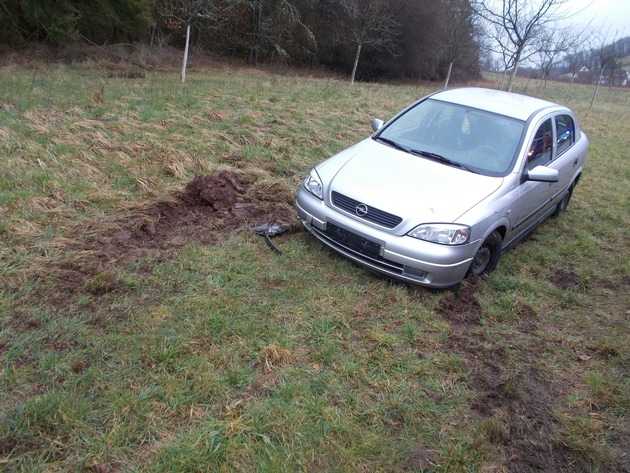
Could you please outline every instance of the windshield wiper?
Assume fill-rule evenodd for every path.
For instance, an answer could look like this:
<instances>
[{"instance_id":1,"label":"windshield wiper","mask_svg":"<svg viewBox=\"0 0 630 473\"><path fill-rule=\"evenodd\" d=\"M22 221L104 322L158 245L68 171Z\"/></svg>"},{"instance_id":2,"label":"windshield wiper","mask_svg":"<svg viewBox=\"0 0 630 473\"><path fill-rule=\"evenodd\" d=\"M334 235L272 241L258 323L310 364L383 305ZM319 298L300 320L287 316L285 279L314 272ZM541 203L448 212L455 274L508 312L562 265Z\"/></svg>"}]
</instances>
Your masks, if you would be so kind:
<instances>
[{"instance_id":1,"label":"windshield wiper","mask_svg":"<svg viewBox=\"0 0 630 473\"><path fill-rule=\"evenodd\" d=\"M478 172L467 166L459 162L451 160L439 154L423 150L409 149L408 152L424 157L461 169L474 173L478 174Z\"/></svg>"},{"instance_id":2,"label":"windshield wiper","mask_svg":"<svg viewBox=\"0 0 630 473\"><path fill-rule=\"evenodd\" d=\"M374 140L380 141L389 145L395 148L409 153L412 151L408 148L400 144L393 140L384 137L378 136L377 136L373 138L376 139Z\"/></svg>"},{"instance_id":3,"label":"windshield wiper","mask_svg":"<svg viewBox=\"0 0 630 473\"><path fill-rule=\"evenodd\" d=\"M400 144L393 140L381 136L377 136L373 139L380 141L405 152L424 157L461 169L477 174L480 174L473 169L459 162L451 160L439 154L428 151L412 149Z\"/></svg>"}]
</instances>

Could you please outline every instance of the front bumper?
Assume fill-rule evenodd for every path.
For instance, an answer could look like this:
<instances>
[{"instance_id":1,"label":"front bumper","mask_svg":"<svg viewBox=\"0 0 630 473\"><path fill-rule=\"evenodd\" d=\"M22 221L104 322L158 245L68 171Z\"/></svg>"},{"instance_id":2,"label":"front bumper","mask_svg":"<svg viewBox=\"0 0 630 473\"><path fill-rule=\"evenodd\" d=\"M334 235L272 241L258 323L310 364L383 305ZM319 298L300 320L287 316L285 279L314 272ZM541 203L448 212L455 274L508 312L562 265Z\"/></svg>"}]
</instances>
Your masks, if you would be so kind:
<instances>
[{"instance_id":1,"label":"front bumper","mask_svg":"<svg viewBox=\"0 0 630 473\"><path fill-rule=\"evenodd\" d=\"M395 235L329 206L312 195L300 186L295 199L299 217L306 229L324 244L348 258L372 270L396 279L411 283L440 288L452 286L460 282L465 277L474 256L482 241L471 242L465 245L451 246L427 242L404 235ZM326 227L329 222L350 232L380 245L380 253L379 257L369 256L334 239L326 231Z\"/></svg>"}]
</instances>

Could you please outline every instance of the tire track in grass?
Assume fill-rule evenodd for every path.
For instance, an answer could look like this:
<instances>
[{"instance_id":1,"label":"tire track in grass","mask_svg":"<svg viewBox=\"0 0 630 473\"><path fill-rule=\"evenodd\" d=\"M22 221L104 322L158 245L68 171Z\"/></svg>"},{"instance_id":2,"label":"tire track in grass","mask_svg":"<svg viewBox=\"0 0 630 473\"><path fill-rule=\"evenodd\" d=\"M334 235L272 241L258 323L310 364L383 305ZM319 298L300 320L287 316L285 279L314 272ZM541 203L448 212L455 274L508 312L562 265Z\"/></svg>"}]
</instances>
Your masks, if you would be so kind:
<instances>
[{"instance_id":1,"label":"tire track in grass","mask_svg":"<svg viewBox=\"0 0 630 473\"><path fill-rule=\"evenodd\" d=\"M457 290L442 297L437 310L450 324L451 333L446 343L446 348L462 356L470 372L470 388L477 394L470 407L479 421L479 432L497 454L493 464L487 465L490 471L505 471L516 473L548 471L559 472L586 472L592 470L591 462L578 452L572 450L562 441L560 425L553 412L560 390L544 373L539 366L538 357L544 348L535 334L537 327L534 309L522 303L519 307L520 321L516 328L524 343L519 343L510 354L500 342L490 338L479 328L483 310L475 295L479 281L467 281Z\"/></svg>"}]
</instances>

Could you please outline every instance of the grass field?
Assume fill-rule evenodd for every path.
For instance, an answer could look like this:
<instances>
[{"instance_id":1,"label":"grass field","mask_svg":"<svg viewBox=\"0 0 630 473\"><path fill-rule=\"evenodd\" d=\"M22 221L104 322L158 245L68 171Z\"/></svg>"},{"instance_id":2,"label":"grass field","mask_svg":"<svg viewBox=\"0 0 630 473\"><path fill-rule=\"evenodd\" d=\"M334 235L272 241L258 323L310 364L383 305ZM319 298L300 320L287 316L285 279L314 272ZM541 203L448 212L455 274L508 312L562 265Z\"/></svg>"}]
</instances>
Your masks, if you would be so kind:
<instances>
[{"instance_id":1,"label":"grass field","mask_svg":"<svg viewBox=\"0 0 630 473\"><path fill-rule=\"evenodd\" d=\"M529 91L575 108L591 141L590 160L567 213L542 225L528 240L504 256L491 278L465 285L457 292L414 288L381 279L333 255L300 231L275 240L284 253L276 255L251 233L220 222L206 232L165 224L131 245L129 235L152 226L156 202L173 199L193 177L233 168L274 209L287 205L291 191L312 165L367 135L371 116L386 118L431 89L427 86L355 84L329 79L282 76L249 69L220 69L192 72L183 87L174 73L150 73L142 79L107 78L107 72L93 66L4 67L0 74L0 470L10 472L97 472L360 471L504 472L509 471L630 472L630 164L630 93L603 88L592 112L587 113L591 90L587 86L527 83ZM166 235L157 245L152 235Z\"/></svg>"}]
</instances>

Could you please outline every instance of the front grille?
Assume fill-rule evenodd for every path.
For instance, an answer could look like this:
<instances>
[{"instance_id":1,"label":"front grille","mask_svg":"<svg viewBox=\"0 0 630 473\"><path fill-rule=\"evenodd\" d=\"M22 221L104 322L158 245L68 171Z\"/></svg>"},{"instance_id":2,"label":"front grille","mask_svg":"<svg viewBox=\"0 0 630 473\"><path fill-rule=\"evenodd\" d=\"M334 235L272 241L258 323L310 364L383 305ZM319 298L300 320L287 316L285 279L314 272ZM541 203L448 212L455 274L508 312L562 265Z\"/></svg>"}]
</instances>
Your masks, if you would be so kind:
<instances>
[{"instance_id":1,"label":"front grille","mask_svg":"<svg viewBox=\"0 0 630 473\"><path fill-rule=\"evenodd\" d=\"M387 228L393 228L402 222L402 218L397 216L370 206L367 206L367 214L363 215L357 215L356 210L357 206L366 204L334 191L332 193L332 202L335 206L369 221L376 223Z\"/></svg>"},{"instance_id":2,"label":"front grille","mask_svg":"<svg viewBox=\"0 0 630 473\"><path fill-rule=\"evenodd\" d=\"M351 254L373 265L394 273L403 274L403 265L384 259L380 254L380 246L376 243L365 239L355 234L333 224L328 222L326 226L326 230L322 231L315 227L310 227L314 232L325 240L332 246L340 250Z\"/></svg>"}]
</instances>

